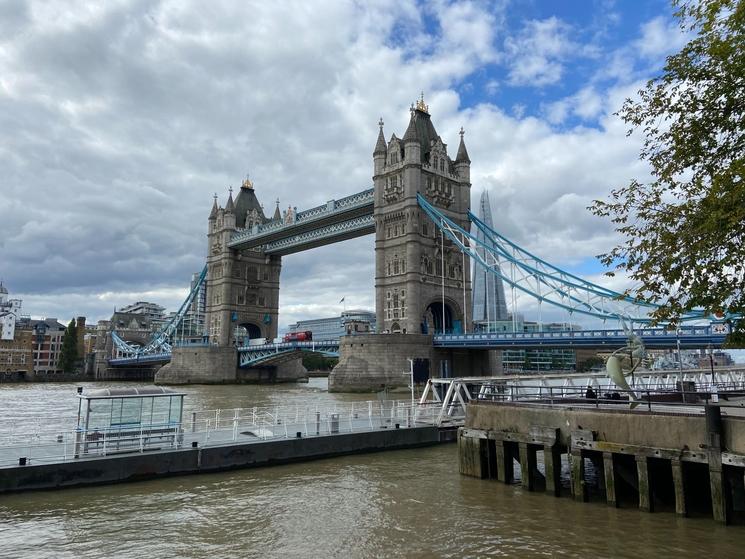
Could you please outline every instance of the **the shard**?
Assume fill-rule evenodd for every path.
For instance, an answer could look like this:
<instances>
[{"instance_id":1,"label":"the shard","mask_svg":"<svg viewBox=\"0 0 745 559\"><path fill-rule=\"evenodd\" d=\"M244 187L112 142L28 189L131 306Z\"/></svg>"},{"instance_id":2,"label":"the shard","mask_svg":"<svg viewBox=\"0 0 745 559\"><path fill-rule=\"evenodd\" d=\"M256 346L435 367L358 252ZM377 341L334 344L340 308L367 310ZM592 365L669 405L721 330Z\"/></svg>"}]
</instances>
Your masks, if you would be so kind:
<instances>
[{"instance_id":1,"label":"the shard","mask_svg":"<svg viewBox=\"0 0 745 559\"><path fill-rule=\"evenodd\" d=\"M476 262L473 277L473 320L477 329L486 331L494 329L490 325L497 321L505 321L509 320L503 283L501 277L493 273L489 273L484 267ZM488 227L493 229L492 213L487 191L483 191L480 199L478 216ZM495 271L500 272L499 262L494 262L492 257L485 258L485 251L482 246L478 246L477 251L484 260L490 263ZM480 229L477 234L478 241L487 244L484 234Z\"/></svg>"}]
</instances>

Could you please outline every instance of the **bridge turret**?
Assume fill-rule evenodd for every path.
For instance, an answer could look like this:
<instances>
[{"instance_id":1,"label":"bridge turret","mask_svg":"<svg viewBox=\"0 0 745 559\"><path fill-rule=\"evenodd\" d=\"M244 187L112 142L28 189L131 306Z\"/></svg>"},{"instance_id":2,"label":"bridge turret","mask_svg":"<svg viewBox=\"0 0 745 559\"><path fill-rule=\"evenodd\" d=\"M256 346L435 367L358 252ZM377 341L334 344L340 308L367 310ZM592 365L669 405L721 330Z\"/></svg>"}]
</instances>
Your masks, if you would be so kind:
<instances>
[{"instance_id":1,"label":"bridge turret","mask_svg":"<svg viewBox=\"0 0 745 559\"><path fill-rule=\"evenodd\" d=\"M216 221L219 209L219 208L217 204L217 194L214 195L213 205L211 211L209 215L209 221Z\"/></svg>"},{"instance_id":2,"label":"bridge turret","mask_svg":"<svg viewBox=\"0 0 745 559\"><path fill-rule=\"evenodd\" d=\"M410 121L403 138L405 154L405 162L419 164L421 163L421 145L418 137L416 124L417 110L412 108Z\"/></svg>"},{"instance_id":3,"label":"bridge turret","mask_svg":"<svg viewBox=\"0 0 745 559\"><path fill-rule=\"evenodd\" d=\"M224 209L223 221L223 225L225 229L235 229L236 225L235 205L233 200L232 193L232 187L230 187L229 192L229 196L228 200Z\"/></svg>"},{"instance_id":4,"label":"bridge turret","mask_svg":"<svg viewBox=\"0 0 745 559\"><path fill-rule=\"evenodd\" d=\"M470 163L471 163L464 141L464 136L465 132L462 126L459 135L460 133L460 142L455 162L455 166L456 174L458 175L462 182L466 182L470 184Z\"/></svg>"},{"instance_id":5,"label":"bridge turret","mask_svg":"<svg viewBox=\"0 0 745 559\"><path fill-rule=\"evenodd\" d=\"M384 123L381 116L378 124L380 128L376 145L373 153L374 163L374 176L382 173L385 166L387 151L387 145L384 137L383 128Z\"/></svg>"}]
</instances>

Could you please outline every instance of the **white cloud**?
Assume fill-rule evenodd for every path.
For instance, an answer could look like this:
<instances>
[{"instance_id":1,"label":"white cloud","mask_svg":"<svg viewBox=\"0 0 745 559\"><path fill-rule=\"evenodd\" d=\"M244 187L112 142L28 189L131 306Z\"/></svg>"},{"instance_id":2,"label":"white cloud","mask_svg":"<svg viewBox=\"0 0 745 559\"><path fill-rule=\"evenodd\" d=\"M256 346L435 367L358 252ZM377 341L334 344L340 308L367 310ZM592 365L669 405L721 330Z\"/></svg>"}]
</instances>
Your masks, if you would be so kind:
<instances>
[{"instance_id":1,"label":"white cloud","mask_svg":"<svg viewBox=\"0 0 745 559\"><path fill-rule=\"evenodd\" d=\"M658 16L645 23L641 27L641 36L638 40L634 42L634 46L641 55L649 59L659 59L663 56L679 50L688 40L688 34L681 29L676 22L662 16Z\"/></svg>"},{"instance_id":2,"label":"white cloud","mask_svg":"<svg viewBox=\"0 0 745 559\"><path fill-rule=\"evenodd\" d=\"M582 87L577 93L555 102L547 104L544 108L544 112L548 121L553 124L560 124L566 120L571 114L585 121L595 121L603 113L605 108L603 96L592 86Z\"/></svg>"},{"instance_id":3,"label":"white cloud","mask_svg":"<svg viewBox=\"0 0 745 559\"><path fill-rule=\"evenodd\" d=\"M565 60L570 56L593 56L597 54L596 49L590 45L581 45L571 39L572 26L554 16L543 20L532 20L527 22L518 34L505 40L505 50L509 59L509 82L514 85L529 85L538 87L556 83L562 78Z\"/></svg>"}]
</instances>

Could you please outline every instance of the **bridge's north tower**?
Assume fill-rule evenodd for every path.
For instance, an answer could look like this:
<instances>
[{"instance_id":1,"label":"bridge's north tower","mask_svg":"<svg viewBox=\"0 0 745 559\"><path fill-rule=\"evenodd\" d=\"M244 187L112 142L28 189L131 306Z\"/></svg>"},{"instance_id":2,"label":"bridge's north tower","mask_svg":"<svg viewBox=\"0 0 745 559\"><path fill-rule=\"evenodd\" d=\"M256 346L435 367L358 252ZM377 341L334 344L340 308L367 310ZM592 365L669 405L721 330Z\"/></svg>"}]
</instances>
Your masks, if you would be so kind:
<instances>
[{"instance_id":1,"label":"bridge's north tower","mask_svg":"<svg viewBox=\"0 0 745 559\"><path fill-rule=\"evenodd\" d=\"M234 202L231 192L224 208L219 208L216 198L209 217L208 234L206 325L211 343L224 347L234 345L237 336L242 342L244 337L255 338L273 338L277 336L277 329L281 256L265 255L261 248L238 250L228 247L232 235L239 229L251 229L269 221L265 216L255 194L252 183L245 179Z\"/></svg>"},{"instance_id":2,"label":"bridge's north tower","mask_svg":"<svg viewBox=\"0 0 745 559\"><path fill-rule=\"evenodd\" d=\"M394 333L431 333L461 331L469 320L468 310L471 306L471 286L469 262L455 246L446 239L443 244L439 231L417 204L417 193L421 194L431 203L463 228L469 230L470 188L470 161L463 139L463 130L455 160L451 159L431 120L427 105L420 99L411 109L411 117L404 136L400 140L394 133L386 144L382 119L374 155L374 214L376 229L375 257L376 261L376 309L378 330Z\"/></svg>"}]
</instances>

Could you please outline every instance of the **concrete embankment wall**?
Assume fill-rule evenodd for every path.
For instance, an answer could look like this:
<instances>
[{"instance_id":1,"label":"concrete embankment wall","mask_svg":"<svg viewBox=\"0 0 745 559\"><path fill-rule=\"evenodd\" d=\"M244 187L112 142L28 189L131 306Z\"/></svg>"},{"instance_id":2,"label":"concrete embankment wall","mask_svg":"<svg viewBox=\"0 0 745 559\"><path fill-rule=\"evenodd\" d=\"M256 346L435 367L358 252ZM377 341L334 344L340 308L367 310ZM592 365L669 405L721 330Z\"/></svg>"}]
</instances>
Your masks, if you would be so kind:
<instances>
[{"instance_id":1,"label":"concrete embankment wall","mask_svg":"<svg viewBox=\"0 0 745 559\"><path fill-rule=\"evenodd\" d=\"M620 442L630 445L694 450L709 447L706 418L702 415L630 413L626 410L601 410L566 407L528 406L507 406L484 404L470 404L464 427L500 431L527 432L527 427L533 425L550 426L559 429L558 444L569 446L572 433L579 430L591 430L597 433L598 440ZM722 446L732 452L745 455L745 418L723 417L723 427Z\"/></svg>"},{"instance_id":2,"label":"concrete embankment wall","mask_svg":"<svg viewBox=\"0 0 745 559\"><path fill-rule=\"evenodd\" d=\"M694 414L661 413L642 409L618 409L502 403L471 403L467 409L465 427L460 429L458 437L460 472L466 475L512 483L515 478L515 463L519 467L522 486L529 491L542 489L558 497L563 491L560 479L562 462L568 463L570 474L570 493L577 501L588 501L591 494L598 495L611 506L633 503L642 511L671 510L680 515L699 514L712 515L717 522L745 522L745 417L723 415L718 406L707 406ZM594 477L586 478L585 471L589 466L595 472ZM536 467L539 461L543 461L543 469ZM729 407L733 415L738 408Z\"/></svg>"},{"instance_id":3,"label":"concrete embankment wall","mask_svg":"<svg viewBox=\"0 0 745 559\"><path fill-rule=\"evenodd\" d=\"M234 469L267 466L352 454L402 449L433 445L446 440L452 440L448 433L441 434L436 427L419 427L354 433L305 438L287 439L169 451L160 451L77 460L52 464L29 465L0 469L0 493L136 481L166 476L205 473Z\"/></svg>"}]
</instances>

